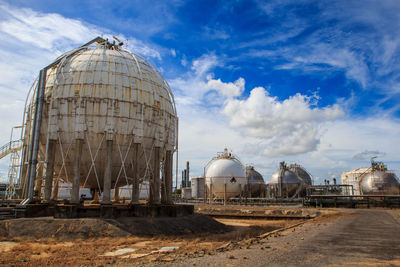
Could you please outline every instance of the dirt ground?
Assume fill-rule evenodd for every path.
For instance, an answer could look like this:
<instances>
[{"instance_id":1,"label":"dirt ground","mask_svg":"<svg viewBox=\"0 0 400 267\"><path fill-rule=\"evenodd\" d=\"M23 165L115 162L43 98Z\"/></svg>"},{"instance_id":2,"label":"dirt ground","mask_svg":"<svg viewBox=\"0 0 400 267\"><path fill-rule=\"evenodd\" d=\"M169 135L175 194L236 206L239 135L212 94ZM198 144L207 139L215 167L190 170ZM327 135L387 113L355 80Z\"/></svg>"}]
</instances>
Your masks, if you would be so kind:
<instances>
[{"instance_id":1,"label":"dirt ground","mask_svg":"<svg viewBox=\"0 0 400 267\"><path fill-rule=\"evenodd\" d=\"M400 224L399 210L385 209L340 209L343 215L333 214L320 217L290 228L259 238L253 238L247 247L238 247L213 255L206 255L201 258L180 258L172 264L154 261L145 266L246 266L298 266L350 266L354 267L369 266L400 266L400 234L399 230Z\"/></svg>"},{"instance_id":2,"label":"dirt ground","mask_svg":"<svg viewBox=\"0 0 400 267\"><path fill-rule=\"evenodd\" d=\"M198 258L234 249L248 247L262 234L300 223L305 220L285 220L239 219L219 218L214 220L207 216L194 215L189 218L121 218L117 220L85 219L58 219L49 218L21 219L0 221L0 265L15 266L41 266L45 265L58 266L103 266L114 265L119 266L140 265L152 263L171 263L183 258ZM309 211L301 211L301 215L308 212L324 214L323 218L337 217L339 213L335 211L309 209ZM260 212L264 209L247 207L243 208L228 207L229 211L235 210L240 213L245 212ZM282 208L273 210L279 210L282 214L290 212ZM223 212L224 207L217 207L215 212Z\"/></svg>"}]
</instances>

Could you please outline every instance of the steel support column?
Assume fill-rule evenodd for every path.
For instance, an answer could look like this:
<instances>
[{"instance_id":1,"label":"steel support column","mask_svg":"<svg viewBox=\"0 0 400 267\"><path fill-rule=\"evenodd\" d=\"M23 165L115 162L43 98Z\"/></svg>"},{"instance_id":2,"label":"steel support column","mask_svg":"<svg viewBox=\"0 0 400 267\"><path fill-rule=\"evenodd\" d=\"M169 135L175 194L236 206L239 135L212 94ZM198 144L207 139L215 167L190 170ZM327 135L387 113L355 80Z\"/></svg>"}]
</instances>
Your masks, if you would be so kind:
<instances>
[{"instance_id":1,"label":"steel support column","mask_svg":"<svg viewBox=\"0 0 400 267\"><path fill-rule=\"evenodd\" d=\"M139 202L139 198L140 194L139 185L140 185L139 180L138 165L139 157L140 143L134 143L133 146L134 151L133 162L133 172L132 170L133 175L132 180L133 178L132 187L132 194L131 203L134 204L138 204Z\"/></svg>"},{"instance_id":2,"label":"steel support column","mask_svg":"<svg viewBox=\"0 0 400 267\"><path fill-rule=\"evenodd\" d=\"M44 165L45 164L40 164L38 171L38 176L35 182L35 190L37 193L37 198L40 199L41 197L42 187L43 183Z\"/></svg>"},{"instance_id":3,"label":"steel support column","mask_svg":"<svg viewBox=\"0 0 400 267\"><path fill-rule=\"evenodd\" d=\"M152 189L153 197L153 204L160 204L160 147L155 147L154 149L154 153L153 160L154 158L153 167L153 181L152 179L153 187L153 191Z\"/></svg>"},{"instance_id":4,"label":"steel support column","mask_svg":"<svg viewBox=\"0 0 400 267\"><path fill-rule=\"evenodd\" d=\"M111 191L112 161L113 140L107 140L106 143L106 163L104 177L103 191L103 195L102 204L111 204Z\"/></svg>"},{"instance_id":5,"label":"steel support column","mask_svg":"<svg viewBox=\"0 0 400 267\"><path fill-rule=\"evenodd\" d=\"M47 148L47 158L46 165L45 178L44 199L45 202L49 202L51 198L52 189L53 185L54 163L55 157L56 141L57 140L49 140Z\"/></svg>"},{"instance_id":6,"label":"steel support column","mask_svg":"<svg viewBox=\"0 0 400 267\"><path fill-rule=\"evenodd\" d=\"M172 204L172 184L173 168L173 164L172 151L168 150L166 152L166 160L164 168L165 168L165 179L166 199L166 203L168 204Z\"/></svg>"},{"instance_id":7,"label":"steel support column","mask_svg":"<svg viewBox=\"0 0 400 267\"><path fill-rule=\"evenodd\" d=\"M81 139L76 139L75 147L74 170L74 174L72 187L71 194L71 203L79 204L80 200L79 192L80 182L80 166L81 161L80 159L82 154L83 140Z\"/></svg>"},{"instance_id":8,"label":"steel support column","mask_svg":"<svg viewBox=\"0 0 400 267\"><path fill-rule=\"evenodd\" d=\"M166 167L165 164L166 163L164 160L164 168L162 174L160 187L161 193L161 202L162 204L166 204L167 203L166 196L166 184L165 167Z\"/></svg>"}]
</instances>

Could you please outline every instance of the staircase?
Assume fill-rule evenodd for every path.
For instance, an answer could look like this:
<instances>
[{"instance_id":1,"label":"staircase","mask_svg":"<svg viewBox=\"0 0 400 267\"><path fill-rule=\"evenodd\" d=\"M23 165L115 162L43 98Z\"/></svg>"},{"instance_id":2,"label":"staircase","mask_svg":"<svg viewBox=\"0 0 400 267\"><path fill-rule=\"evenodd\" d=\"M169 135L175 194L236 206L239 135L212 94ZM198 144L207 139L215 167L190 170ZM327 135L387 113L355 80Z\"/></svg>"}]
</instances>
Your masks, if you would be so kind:
<instances>
[{"instance_id":1,"label":"staircase","mask_svg":"<svg viewBox=\"0 0 400 267\"><path fill-rule=\"evenodd\" d=\"M15 141L11 141L1 147L0 148L0 159L4 158L5 157L11 153L20 150L22 147L22 140L13 140Z\"/></svg>"}]
</instances>

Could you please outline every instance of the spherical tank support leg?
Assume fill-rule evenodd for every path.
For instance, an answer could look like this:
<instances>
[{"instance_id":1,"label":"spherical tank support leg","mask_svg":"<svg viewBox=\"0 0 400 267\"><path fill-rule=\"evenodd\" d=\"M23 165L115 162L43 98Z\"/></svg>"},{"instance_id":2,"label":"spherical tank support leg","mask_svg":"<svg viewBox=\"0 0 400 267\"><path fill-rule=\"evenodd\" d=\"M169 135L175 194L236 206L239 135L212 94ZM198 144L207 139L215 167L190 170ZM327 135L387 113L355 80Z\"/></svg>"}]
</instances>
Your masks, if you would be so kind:
<instances>
[{"instance_id":1,"label":"spherical tank support leg","mask_svg":"<svg viewBox=\"0 0 400 267\"><path fill-rule=\"evenodd\" d=\"M40 199L41 197L42 188L43 180L43 174L44 168L43 164L40 164L39 167L38 171L38 175L35 182L35 190L37 193L37 198Z\"/></svg>"},{"instance_id":2,"label":"spherical tank support leg","mask_svg":"<svg viewBox=\"0 0 400 267\"><path fill-rule=\"evenodd\" d=\"M153 203L151 204L160 204L160 147L155 147L154 150L154 160L152 185L153 189L152 188L153 196Z\"/></svg>"},{"instance_id":3,"label":"spherical tank support leg","mask_svg":"<svg viewBox=\"0 0 400 267\"><path fill-rule=\"evenodd\" d=\"M166 200L167 204L172 204L172 182L173 170L173 166L172 151L168 150L166 152L166 157L165 174L166 180L165 178L166 186L165 184L166 190Z\"/></svg>"},{"instance_id":4,"label":"spherical tank support leg","mask_svg":"<svg viewBox=\"0 0 400 267\"><path fill-rule=\"evenodd\" d=\"M112 165L112 156L113 144L113 140L107 140L106 145L106 165L104 177L103 194L102 204L111 204L111 185Z\"/></svg>"},{"instance_id":5,"label":"spherical tank support leg","mask_svg":"<svg viewBox=\"0 0 400 267\"><path fill-rule=\"evenodd\" d=\"M53 185L54 162L55 156L56 140L49 140L47 148L47 159L46 164L45 181L44 196L44 200L45 202L49 202L51 198L52 189Z\"/></svg>"},{"instance_id":6,"label":"spherical tank support leg","mask_svg":"<svg viewBox=\"0 0 400 267\"><path fill-rule=\"evenodd\" d=\"M78 204L80 201L79 191L80 171L80 166L82 151L83 144L83 140L81 139L76 139L75 147L74 164L74 174L72 186L71 195L71 203Z\"/></svg>"},{"instance_id":7,"label":"spherical tank support leg","mask_svg":"<svg viewBox=\"0 0 400 267\"><path fill-rule=\"evenodd\" d=\"M138 167L139 153L140 147L140 143L134 143L134 147L133 164L133 170L132 174L133 174L132 180L133 178L132 187L132 195L131 204L138 204L139 202L139 193L140 195L139 186L139 182Z\"/></svg>"}]
</instances>

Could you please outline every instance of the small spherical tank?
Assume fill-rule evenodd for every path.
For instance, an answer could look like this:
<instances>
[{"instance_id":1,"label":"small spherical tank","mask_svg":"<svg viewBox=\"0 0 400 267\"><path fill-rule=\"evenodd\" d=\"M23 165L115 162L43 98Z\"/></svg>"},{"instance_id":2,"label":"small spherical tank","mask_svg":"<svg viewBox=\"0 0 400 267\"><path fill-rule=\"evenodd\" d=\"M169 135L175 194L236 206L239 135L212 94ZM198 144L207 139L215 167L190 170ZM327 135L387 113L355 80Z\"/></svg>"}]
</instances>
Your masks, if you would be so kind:
<instances>
[{"instance_id":1,"label":"small spherical tank","mask_svg":"<svg viewBox=\"0 0 400 267\"><path fill-rule=\"evenodd\" d=\"M212 193L213 196L220 198L224 198L225 194L227 198L238 197L246 184L246 177L244 169L242 164L234 157L226 156L227 157L222 156L214 160L209 166L206 172L206 180L207 190Z\"/></svg>"},{"instance_id":2,"label":"small spherical tank","mask_svg":"<svg viewBox=\"0 0 400 267\"><path fill-rule=\"evenodd\" d=\"M361 179L360 183L360 187L363 194L400 194L400 185L398 180L394 173L386 171L378 170L374 170L366 175L365 177Z\"/></svg>"},{"instance_id":3,"label":"small spherical tank","mask_svg":"<svg viewBox=\"0 0 400 267\"><path fill-rule=\"evenodd\" d=\"M294 196L299 189L299 187L303 186L304 182L300 178L295 172L290 170L285 164L286 163L282 162L279 170L272 174L270 182L268 185L270 189L276 197L290 197Z\"/></svg>"},{"instance_id":4,"label":"small spherical tank","mask_svg":"<svg viewBox=\"0 0 400 267\"><path fill-rule=\"evenodd\" d=\"M255 170L253 166L247 166L245 169L246 176L247 180L247 190L250 198L251 197L262 197L264 193L265 189L265 185L264 180L261 174Z\"/></svg>"},{"instance_id":5,"label":"small spherical tank","mask_svg":"<svg viewBox=\"0 0 400 267\"><path fill-rule=\"evenodd\" d=\"M280 183L287 184L299 184L300 182L299 178L298 177L294 172L287 169L285 171L284 169L282 173L281 169L272 174L270 182L270 184L276 184Z\"/></svg>"}]
</instances>

